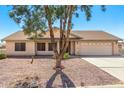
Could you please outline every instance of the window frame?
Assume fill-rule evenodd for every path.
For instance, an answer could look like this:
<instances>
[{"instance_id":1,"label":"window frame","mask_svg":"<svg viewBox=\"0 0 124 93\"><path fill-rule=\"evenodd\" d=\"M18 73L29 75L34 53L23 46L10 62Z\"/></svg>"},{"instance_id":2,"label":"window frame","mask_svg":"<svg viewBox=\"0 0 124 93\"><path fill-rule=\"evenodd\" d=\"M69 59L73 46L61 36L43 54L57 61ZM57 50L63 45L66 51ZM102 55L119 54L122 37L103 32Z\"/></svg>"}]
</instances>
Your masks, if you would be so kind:
<instances>
[{"instance_id":1,"label":"window frame","mask_svg":"<svg viewBox=\"0 0 124 93\"><path fill-rule=\"evenodd\" d=\"M26 43L22 43L24 42L20 43L15 43L15 51L18 51L16 52L21 51L23 51L21 52L26 51Z\"/></svg>"},{"instance_id":2,"label":"window frame","mask_svg":"<svg viewBox=\"0 0 124 93\"><path fill-rule=\"evenodd\" d=\"M48 43L48 51L53 51L52 43ZM56 49L57 47L57 42L55 43L56 45Z\"/></svg>"},{"instance_id":3,"label":"window frame","mask_svg":"<svg viewBox=\"0 0 124 93\"><path fill-rule=\"evenodd\" d=\"M37 43L37 51L46 51L46 43L42 42L44 43ZM44 45L44 46L43 47L43 45Z\"/></svg>"}]
</instances>

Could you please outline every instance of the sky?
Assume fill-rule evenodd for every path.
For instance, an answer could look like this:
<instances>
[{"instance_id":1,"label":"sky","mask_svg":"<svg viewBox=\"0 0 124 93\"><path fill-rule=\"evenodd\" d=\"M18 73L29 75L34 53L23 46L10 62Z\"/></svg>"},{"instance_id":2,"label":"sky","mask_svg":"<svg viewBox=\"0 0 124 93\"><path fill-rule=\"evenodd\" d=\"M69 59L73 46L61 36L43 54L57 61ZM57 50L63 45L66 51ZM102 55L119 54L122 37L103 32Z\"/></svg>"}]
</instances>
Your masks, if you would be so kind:
<instances>
[{"instance_id":1,"label":"sky","mask_svg":"<svg viewBox=\"0 0 124 93\"><path fill-rule=\"evenodd\" d=\"M73 30L102 30L110 33L123 39L124 39L124 6L114 5L116 6L106 6L107 10L104 12L102 12L100 6L94 6L92 10L92 17L90 21L86 21L86 19L84 13L83 13L79 11L80 14L78 18L74 17L73 16L72 22L74 23ZM0 6L0 40L9 35L17 31L21 30L21 27L14 22L9 16L8 13L10 9L9 7L5 6ZM55 25L57 26L58 24L56 21Z\"/></svg>"}]
</instances>

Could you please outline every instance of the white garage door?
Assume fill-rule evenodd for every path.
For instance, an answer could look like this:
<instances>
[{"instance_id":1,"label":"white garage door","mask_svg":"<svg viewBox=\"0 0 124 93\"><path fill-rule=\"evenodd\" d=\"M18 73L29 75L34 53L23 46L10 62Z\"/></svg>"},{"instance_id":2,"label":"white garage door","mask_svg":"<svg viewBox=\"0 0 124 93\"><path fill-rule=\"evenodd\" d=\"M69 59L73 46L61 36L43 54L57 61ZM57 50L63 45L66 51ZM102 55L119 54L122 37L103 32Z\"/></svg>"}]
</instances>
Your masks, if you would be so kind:
<instances>
[{"instance_id":1,"label":"white garage door","mask_svg":"<svg viewBox=\"0 0 124 93\"><path fill-rule=\"evenodd\" d=\"M99 42L95 43L97 42L91 43L86 43L82 42L81 45L81 49L79 50L82 50L78 52L81 52L78 54L83 55L112 55L112 44L107 42L105 43L97 43Z\"/></svg>"}]
</instances>

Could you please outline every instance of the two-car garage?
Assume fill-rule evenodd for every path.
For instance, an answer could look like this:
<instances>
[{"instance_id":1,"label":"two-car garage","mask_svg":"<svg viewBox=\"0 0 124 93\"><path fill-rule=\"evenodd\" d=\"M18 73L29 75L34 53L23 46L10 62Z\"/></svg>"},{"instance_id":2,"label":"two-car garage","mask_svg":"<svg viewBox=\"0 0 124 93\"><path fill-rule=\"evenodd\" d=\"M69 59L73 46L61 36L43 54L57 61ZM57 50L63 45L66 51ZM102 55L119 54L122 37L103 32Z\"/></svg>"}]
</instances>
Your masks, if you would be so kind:
<instances>
[{"instance_id":1,"label":"two-car garage","mask_svg":"<svg viewBox=\"0 0 124 93\"><path fill-rule=\"evenodd\" d=\"M118 42L119 40L123 40L113 35L103 31L75 31L74 33L77 35L81 37L79 41L78 39L75 43L75 55L119 55Z\"/></svg>"},{"instance_id":2,"label":"two-car garage","mask_svg":"<svg viewBox=\"0 0 124 93\"><path fill-rule=\"evenodd\" d=\"M113 55L113 51L115 51L113 49L114 47L112 42L95 42L91 41L93 42L82 42L78 43L80 42L75 43L76 48L75 46L76 50L75 48L76 51L74 52L78 55Z\"/></svg>"}]
</instances>

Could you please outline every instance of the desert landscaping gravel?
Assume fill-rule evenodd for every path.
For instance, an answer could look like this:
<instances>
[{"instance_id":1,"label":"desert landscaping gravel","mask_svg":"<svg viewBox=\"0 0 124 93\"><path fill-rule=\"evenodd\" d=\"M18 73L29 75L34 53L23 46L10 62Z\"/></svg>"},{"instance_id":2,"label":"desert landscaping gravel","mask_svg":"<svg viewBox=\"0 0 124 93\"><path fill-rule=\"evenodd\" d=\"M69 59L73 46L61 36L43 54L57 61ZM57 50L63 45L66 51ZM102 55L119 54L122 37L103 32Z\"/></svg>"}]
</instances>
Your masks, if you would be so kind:
<instances>
[{"instance_id":1,"label":"desert landscaping gravel","mask_svg":"<svg viewBox=\"0 0 124 93\"><path fill-rule=\"evenodd\" d=\"M14 57L16 58L9 58L1 60L0 61L0 87L5 87L3 88L10 87L14 87L14 86L18 81L23 80L27 77L38 77L39 79L38 81L39 87L43 87L43 88L47 86L49 80L53 80L53 83L49 83L53 86L51 87L63 87L63 84L62 79L60 75L55 76L55 70L53 70L53 68L55 64L55 60L51 58L35 58L33 64L29 63L31 62L31 58L18 58ZM77 87L98 86L107 85L122 84L123 82L104 71L100 69L94 65L87 62L88 61L83 60L80 58L70 58L72 59L63 60L62 63L64 65L65 69L63 69L63 72L67 79L68 77L69 79L73 85L71 86L73 87ZM67 85L69 85L68 80L66 79L64 80L68 83ZM64 85L66 86L66 84Z\"/></svg>"}]
</instances>

